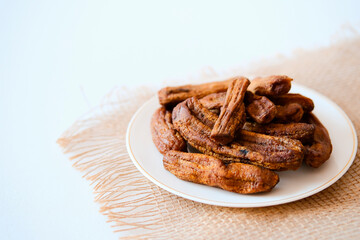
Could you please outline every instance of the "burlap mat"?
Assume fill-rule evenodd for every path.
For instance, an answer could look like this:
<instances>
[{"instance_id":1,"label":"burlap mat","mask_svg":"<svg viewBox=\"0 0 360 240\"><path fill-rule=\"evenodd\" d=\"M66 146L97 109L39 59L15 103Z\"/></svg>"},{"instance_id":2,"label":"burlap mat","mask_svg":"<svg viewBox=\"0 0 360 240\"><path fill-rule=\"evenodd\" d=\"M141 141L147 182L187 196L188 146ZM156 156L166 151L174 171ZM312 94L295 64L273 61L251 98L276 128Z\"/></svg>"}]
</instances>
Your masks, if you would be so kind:
<instances>
[{"instance_id":1,"label":"burlap mat","mask_svg":"<svg viewBox=\"0 0 360 240\"><path fill-rule=\"evenodd\" d=\"M353 164L345 175L332 186L313 196L291 203L271 207L243 209L211 206L184 199L159 188L150 182L138 172L128 156L125 145L125 136L127 125L134 112L155 93L155 89L143 88L132 91L117 88L108 95L100 106L81 118L62 135L58 142L74 163L74 167L83 172L94 188L95 201L100 204L100 212L107 216L115 231L122 231L124 235L131 239L137 238L152 239L351 239L360 239L360 169L359 150ZM250 69L233 69L225 74L239 74L247 76L279 74L289 75L297 82L314 89L330 98L344 110L354 123L358 136L360 136L360 37L338 43L330 47L316 50L299 52L290 58L281 58L256 64ZM191 79L191 81L206 81L218 76L211 72L198 79Z\"/></svg>"}]
</instances>

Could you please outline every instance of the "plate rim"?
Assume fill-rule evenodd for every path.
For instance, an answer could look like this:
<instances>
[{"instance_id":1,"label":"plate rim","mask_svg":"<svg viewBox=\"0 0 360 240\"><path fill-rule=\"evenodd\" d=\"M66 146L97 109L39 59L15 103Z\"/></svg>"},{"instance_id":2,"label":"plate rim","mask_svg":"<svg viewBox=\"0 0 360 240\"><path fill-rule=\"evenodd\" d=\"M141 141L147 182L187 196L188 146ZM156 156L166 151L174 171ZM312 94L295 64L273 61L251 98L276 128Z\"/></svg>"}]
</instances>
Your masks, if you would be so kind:
<instances>
[{"instance_id":1,"label":"plate rim","mask_svg":"<svg viewBox=\"0 0 360 240\"><path fill-rule=\"evenodd\" d=\"M334 176L330 180L314 189L312 189L304 193L294 196L277 200L261 202L251 203L232 203L213 200L202 198L185 193L174 189L168 186L155 178L145 170L134 156L133 152L130 145L130 137L132 126L140 112L158 96L156 94L148 100L135 112L130 121L127 128L126 135L126 147L129 155L133 163L140 172L153 183L171 193L189 200L211 205L227 207L247 208L262 207L273 206L293 202L313 195L325 189L333 184L341 178L348 170L352 164L355 158L357 150L358 141L357 136L354 125L346 113L334 102L323 94L303 85L296 83L292 84L318 95L324 98L328 102L336 108L343 116L350 127L352 133L353 141L352 152L349 159L343 168Z\"/></svg>"}]
</instances>

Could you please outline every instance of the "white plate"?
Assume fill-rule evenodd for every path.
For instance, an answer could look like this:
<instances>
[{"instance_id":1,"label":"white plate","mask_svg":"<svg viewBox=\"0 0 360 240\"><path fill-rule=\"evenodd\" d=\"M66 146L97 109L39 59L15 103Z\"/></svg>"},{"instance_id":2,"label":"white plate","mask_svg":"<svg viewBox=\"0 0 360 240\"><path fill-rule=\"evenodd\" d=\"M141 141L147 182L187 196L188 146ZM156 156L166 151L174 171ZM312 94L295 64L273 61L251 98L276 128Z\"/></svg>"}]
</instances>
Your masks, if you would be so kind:
<instances>
[{"instance_id":1,"label":"white plate","mask_svg":"<svg viewBox=\"0 0 360 240\"><path fill-rule=\"evenodd\" d=\"M164 169L162 162L162 156L158 151L152 141L150 126L150 121L153 113L160 106L156 96L152 98L141 107L134 115L128 126L126 138L128 152L134 164L144 176L160 187L176 195L195 201L213 205L232 207L259 207L275 205L291 202L310 196L328 187L339 179L348 169L352 163L356 154L357 140L356 133L353 125L347 115L334 103L324 96L313 90L297 84L293 84L291 92L302 94L313 99L315 106L314 112L328 130L333 144L333 151L329 160L318 169L311 168L304 165L297 171L293 171L279 172L280 181L277 185L271 192L251 195L243 195L216 188L184 181L177 178L169 172Z\"/></svg>"}]
</instances>

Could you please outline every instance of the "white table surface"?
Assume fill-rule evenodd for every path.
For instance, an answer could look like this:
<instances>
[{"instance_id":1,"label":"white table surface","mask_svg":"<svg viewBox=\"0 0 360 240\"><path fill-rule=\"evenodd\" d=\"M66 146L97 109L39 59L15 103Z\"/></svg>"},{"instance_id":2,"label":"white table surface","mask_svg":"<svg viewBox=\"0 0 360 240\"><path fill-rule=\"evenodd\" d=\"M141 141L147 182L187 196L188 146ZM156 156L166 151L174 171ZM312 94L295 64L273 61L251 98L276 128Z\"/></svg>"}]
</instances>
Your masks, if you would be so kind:
<instances>
[{"instance_id":1,"label":"white table surface","mask_svg":"<svg viewBox=\"0 0 360 240\"><path fill-rule=\"evenodd\" d=\"M120 235L113 234L109 224L105 222L105 217L98 213L99 206L93 202L92 188L71 165L55 142L62 132L82 114L98 103L102 96L115 86L135 87L144 84L159 86L167 79L183 77L210 66L217 70L225 70L237 65L245 65L255 60L271 57L280 54L290 56L293 51L299 48L310 49L329 45L341 36L353 34L348 25L358 29L360 24L360 1L255 1L173 1L58 1L0 1L0 151L0 239L115 239Z\"/></svg>"}]
</instances>

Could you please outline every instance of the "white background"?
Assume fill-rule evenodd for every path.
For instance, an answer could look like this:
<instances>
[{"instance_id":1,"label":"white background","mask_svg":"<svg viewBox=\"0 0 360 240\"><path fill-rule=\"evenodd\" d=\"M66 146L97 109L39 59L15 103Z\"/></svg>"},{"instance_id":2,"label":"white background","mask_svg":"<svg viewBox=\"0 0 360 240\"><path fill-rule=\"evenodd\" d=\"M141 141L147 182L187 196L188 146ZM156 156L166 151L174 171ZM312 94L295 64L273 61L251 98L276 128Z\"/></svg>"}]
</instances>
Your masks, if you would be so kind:
<instances>
[{"instance_id":1,"label":"white background","mask_svg":"<svg viewBox=\"0 0 360 240\"><path fill-rule=\"evenodd\" d=\"M360 22L360 1L72 1L0 1L0 198L0 239L117 239L109 224L105 223L105 217L98 213L99 206L94 203L91 187L71 165L55 142L62 132L82 114L98 103L102 96L115 86L134 87L145 84L159 87L166 79L185 77L209 66L218 71L227 69L237 65L246 65L256 60L281 54L290 56L293 51L299 48L310 49L329 45L333 41L354 34L349 26L359 30Z\"/></svg>"}]
</instances>

